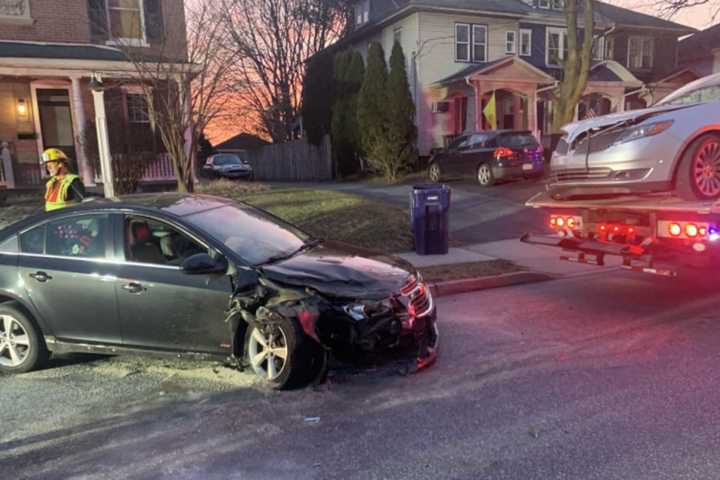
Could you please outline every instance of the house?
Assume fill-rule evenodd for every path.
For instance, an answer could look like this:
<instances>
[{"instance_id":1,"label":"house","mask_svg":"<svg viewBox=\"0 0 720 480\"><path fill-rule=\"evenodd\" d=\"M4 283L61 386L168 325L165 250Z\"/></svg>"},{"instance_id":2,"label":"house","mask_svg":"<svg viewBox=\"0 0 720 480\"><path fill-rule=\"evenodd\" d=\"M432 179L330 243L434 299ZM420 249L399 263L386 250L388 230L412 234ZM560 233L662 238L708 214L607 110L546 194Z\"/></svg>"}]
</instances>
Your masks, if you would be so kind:
<instances>
[{"instance_id":1,"label":"house","mask_svg":"<svg viewBox=\"0 0 720 480\"><path fill-rule=\"evenodd\" d=\"M389 58L394 41L400 42L407 59L410 88L416 103L416 118L419 132L418 149L423 156L464 132L488 128L482 112L494 93L497 106L498 128L530 129L539 136L551 133L552 90L562 76L562 62L567 52L567 36L562 0L357 0L354 4L354 31L333 48L353 48L365 55L370 42L380 42ZM655 82L666 78L677 69L677 39L694 32L692 28L644 14L596 1L593 64L588 85L577 112L579 118L645 106L659 99L652 95Z\"/></svg>"},{"instance_id":2,"label":"house","mask_svg":"<svg viewBox=\"0 0 720 480\"><path fill-rule=\"evenodd\" d=\"M720 73L720 23L705 30L698 32L691 36L681 40L679 50L680 67L688 69L696 73L701 76L705 76L714 73Z\"/></svg>"},{"instance_id":3,"label":"house","mask_svg":"<svg viewBox=\"0 0 720 480\"><path fill-rule=\"evenodd\" d=\"M245 152L268 145L268 142L255 135L244 133L242 133L214 146L214 149L219 153L225 153L236 154L242 157Z\"/></svg>"},{"instance_id":4,"label":"house","mask_svg":"<svg viewBox=\"0 0 720 480\"><path fill-rule=\"evenodd\" d=\"M148 114L148 104L138 83L136 70L125 52L132 51L144 58L162 58L164 62L184 62L187 54L183 0L26 0L0 0L0 157L3 163L0 181L9 188L41 186L44 173L40 160L41 152L48 147L59 147L75 160L74 168L91 187L102 177L97 164L87 157L83 144L89 141L110 147L112 156L150 151L156 154L142 175L148 181L174 178L172 164L161 148ZM98 139L94 128L108 125L109 137ZM102 80L103 88L91 91L91 78L96 88Z\"/></svg>"}]
</instances>

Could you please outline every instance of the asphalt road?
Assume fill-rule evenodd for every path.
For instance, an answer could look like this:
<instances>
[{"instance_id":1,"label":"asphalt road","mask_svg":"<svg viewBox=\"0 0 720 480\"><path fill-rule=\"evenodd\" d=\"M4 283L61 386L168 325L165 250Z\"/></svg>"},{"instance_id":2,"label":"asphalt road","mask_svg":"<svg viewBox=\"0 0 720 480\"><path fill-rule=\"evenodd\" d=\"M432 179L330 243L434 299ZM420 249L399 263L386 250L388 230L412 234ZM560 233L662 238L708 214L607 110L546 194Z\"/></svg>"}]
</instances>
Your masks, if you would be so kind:
<instances>
[{"instance_id":1,"label":"asphalt road","mask_svg":"<svg viewBox=\"0 0 720 480\"><path fill-rule=\"evenodd\" d=\"M86 365L62 366L33 380L32 376L0 379L0 470L5 478L115 478L362 479L647 479L715 479L720 471L720 374L720 298L712 277L674 280L635 275L599 273L555 281L439 299L442 322L441 357L434 367L417 375L403 376L390 369L361 372L334 372L331 381L315 389L287 392L267 392L242 382L230 389L188 388L184 379L176 377L171 388L154 383L152 372L142 369L129 376L87 377L84 384L71 374ZM102 370L103 360L95 360L93 368ZM61 395L74 387L74 396ZM150 385L136 391L132 385Z\"/></svg>"},{"instance_id":2,"label":"asphalt road","mask_svg":"<svg viewBox=\"0 0 720 480\"><path fill-rule=\"evenodd\" d=\"M466 244L482 243L519 238L526 232L545 233L545 213L525 207L525 202L535 194L545 190L545 181L517 181L504 183L488 188L482 187L472 180L457 180L446 183L452 188L450 218L451 241ZM402 185L390 186L379 183L350 182L338 183L302 184L309 187L331 189L365 196L393 203L402 207L408 208L412 185Z\"/></svg>"}]
</instances>

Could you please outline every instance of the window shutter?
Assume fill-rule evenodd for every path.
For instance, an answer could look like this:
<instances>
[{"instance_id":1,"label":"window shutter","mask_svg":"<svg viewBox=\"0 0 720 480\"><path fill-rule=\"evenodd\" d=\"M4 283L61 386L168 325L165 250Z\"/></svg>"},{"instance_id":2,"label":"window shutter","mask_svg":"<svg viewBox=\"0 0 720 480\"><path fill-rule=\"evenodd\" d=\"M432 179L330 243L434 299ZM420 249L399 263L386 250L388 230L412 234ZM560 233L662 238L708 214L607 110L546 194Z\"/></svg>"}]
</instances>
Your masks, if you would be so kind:
<instances>
[{"instance_id":1,"label":"window shutter","mask_svg":"<svg viewBox=\"0 0 720 480\"><path fill-rule=\"evenodd\" d=\"M162 0L144 0L144 6L146 35L149 42L152 43L162 42L164 34L164 29L162 7Z\"/></svg>"},{"instance_id":2,"label":"window shutter","mask_svg":"<svg viewBox=\"0 0 720 480\"><path fill-rule=\"evenodd\" d=\"M88 15L90 23L90 30L91 40L94 42L100 42L102 43L109 40L108 30L106 5L105 0L88 0Z\"/></svg>"}]
</instances>

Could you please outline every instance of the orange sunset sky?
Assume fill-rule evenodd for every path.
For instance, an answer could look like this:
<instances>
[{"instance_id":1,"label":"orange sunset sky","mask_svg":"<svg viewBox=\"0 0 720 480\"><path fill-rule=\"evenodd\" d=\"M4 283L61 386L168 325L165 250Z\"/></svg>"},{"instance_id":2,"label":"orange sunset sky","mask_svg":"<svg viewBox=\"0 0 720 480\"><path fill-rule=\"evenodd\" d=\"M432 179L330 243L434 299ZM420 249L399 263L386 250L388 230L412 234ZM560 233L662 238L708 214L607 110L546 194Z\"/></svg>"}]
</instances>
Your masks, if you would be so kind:
<instances>
[{"instance_id":1,"label":"orange sunset sky","mask_svg":"<svg viewBox=\"0 0 720 480\"><path fill-rule=\"evenodd\" d=\"M673 17L671 20L688 25L701 30L716 24L720 21L720 17L713 20L712 15L720 6L720 0L710 0L710 5L703 5L688 9ZM242 121L232 121L234 122L218 122L218 124L209 126L207 130L208 135L213 143L216 144L238 133L245 131L252 131L252 125L247 125ZM651 14L656 14L656 6L659 0L603 0L609 3Z\"/></svg>"}]
</instances>

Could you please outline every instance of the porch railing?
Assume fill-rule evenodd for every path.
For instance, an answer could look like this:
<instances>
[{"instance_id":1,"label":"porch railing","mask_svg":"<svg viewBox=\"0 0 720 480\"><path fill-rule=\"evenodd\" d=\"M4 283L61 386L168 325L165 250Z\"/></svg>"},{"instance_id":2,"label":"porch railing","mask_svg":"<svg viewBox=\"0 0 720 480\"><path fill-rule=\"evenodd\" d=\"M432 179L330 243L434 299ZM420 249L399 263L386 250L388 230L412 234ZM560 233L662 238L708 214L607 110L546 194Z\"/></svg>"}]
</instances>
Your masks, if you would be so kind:
<instances>
[{"instance_id":1,"label":"porch railing","mask_svg":"<svg viewBox=\"0 0 720 480\"><path fill-rule=\"evenodd\" d=\"M171 156L168 154L160 154L155 161L151 162L145 167L141 181L159 181L174 180L176 179L173 162Z\"/></svg>"}]
</instances>

